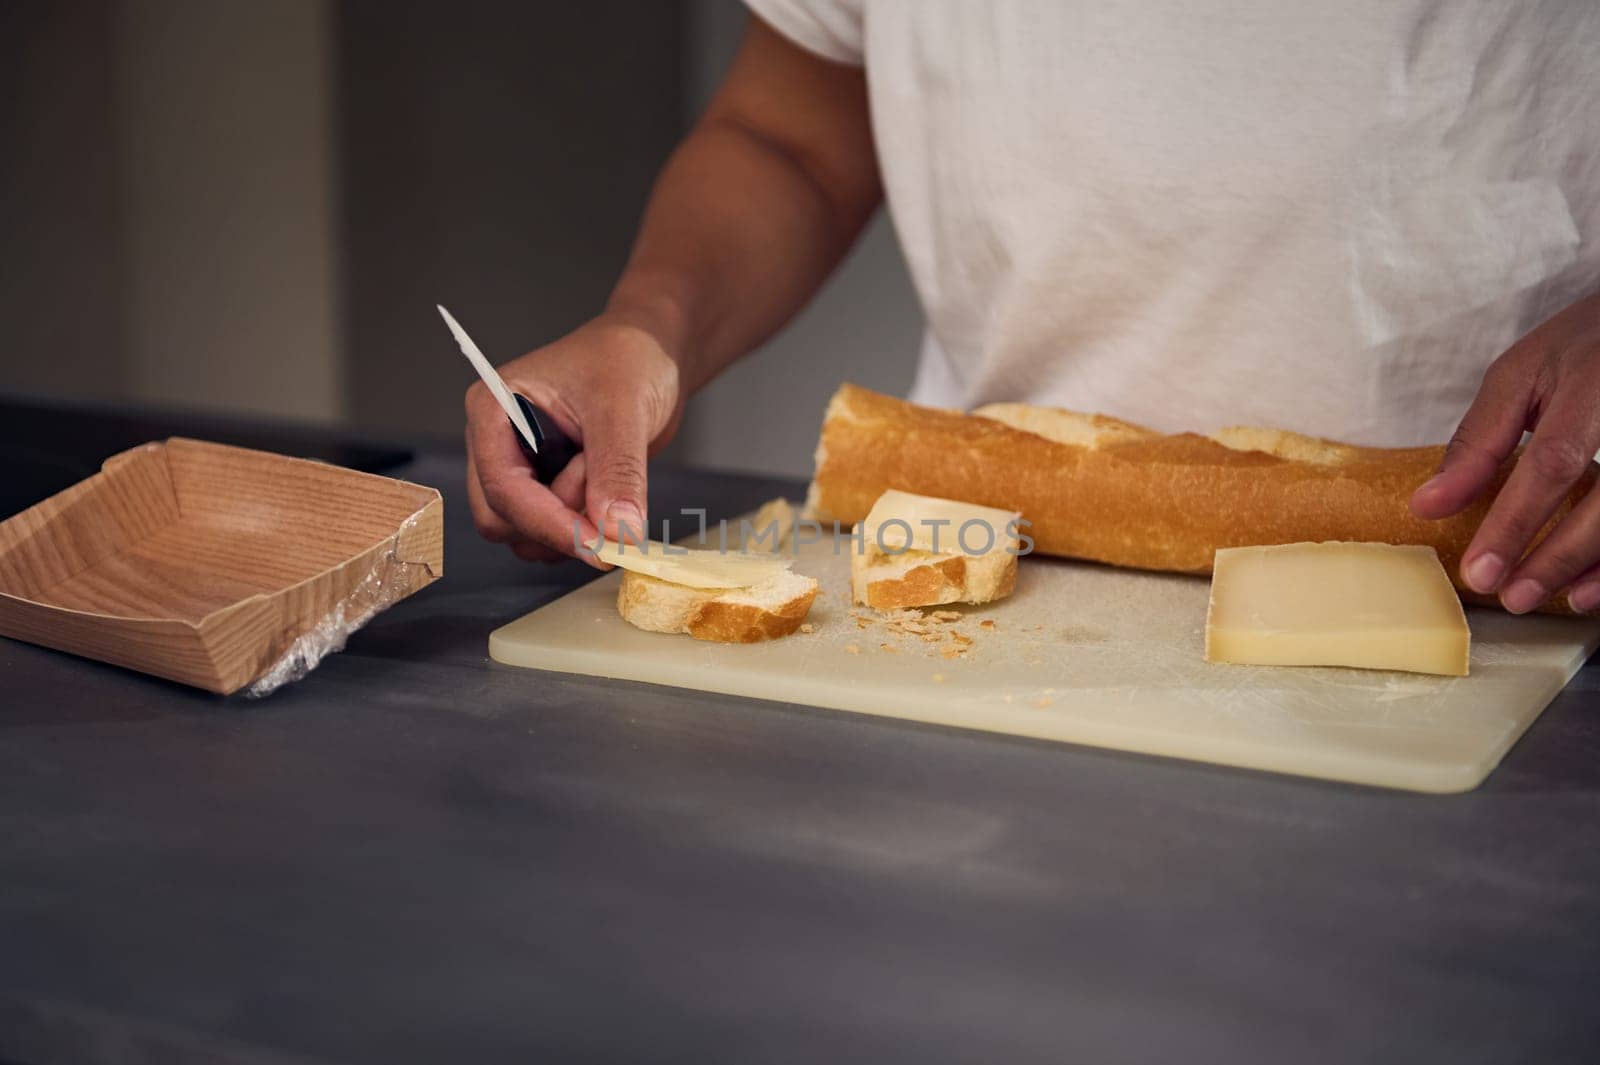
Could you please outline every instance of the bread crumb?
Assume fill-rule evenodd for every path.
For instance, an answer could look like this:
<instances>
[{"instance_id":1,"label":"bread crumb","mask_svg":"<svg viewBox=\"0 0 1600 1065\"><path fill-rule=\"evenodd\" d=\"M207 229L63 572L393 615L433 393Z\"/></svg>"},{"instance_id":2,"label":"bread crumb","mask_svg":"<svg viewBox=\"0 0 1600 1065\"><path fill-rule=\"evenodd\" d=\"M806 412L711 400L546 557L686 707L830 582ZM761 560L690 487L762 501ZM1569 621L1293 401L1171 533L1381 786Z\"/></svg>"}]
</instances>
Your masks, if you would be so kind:
<instances>
[{"instance_id":1,"label":"bread crumb","mask_svg":"<svg viewBox=\"0 0 1600 1065\"><path fill-rule=\"evenodd\" d=\"M951 630L949 635L952 641L962 646L968 646L973 642L972 638L959 630Z\"/></svg>"},{"instance_id":2,"label":"bread crumb","mask_svg":"<svg viewBox=\"0 0 1600 1065\"><path fill-rule=\"evenodd\" d=\"M869 627L870 623L867 619L856 617L856 623L859 630L863 630Z\"/></svg>"},{"instance_id":3,"label":"bread crumb","mask_svg":"<svg viewBox=\"0 0 1600 1065\"><path fill-rule=\"evenodd\" d=\"M815 626L811 623L802 623L798 630L804 634L811 634L815 632Z\"/></svg>"},{"instance_id":4,"label":"bread crumb","mask_svg":"<svg viewBox=\"0 0 1600 1065\"><path fill-rule=\"evenodd\" d=\"M1052 705L1052 700L1047 696L1043 696L1035 701L1034 705L1039 708L1045 708Z\"/></svg>"},{"instance_id":5,"label":"bread crumb","mask_svg":"<svg viewBox=\"0 0 1600 1065\"><path fill-rule=\"evenodd\" d=\"M992 619L985 619L979 622L979 627L983 629L992 630L996 629L996 622Z\"/></svg>"},{"instance_id":6,"label":"bread crumb","mask_svg":"<svg viewBox=\"0 0 1600 1065\"><path fill-rule=\"evenodd\" d=\"M944 683L946 679L942 673L934 673L932 676L932 680L936 683Z\"/></svg>"},{"instance_id":7,"label":"bread crumb","mask_svg":"<svg viewBox=\"0 0 1600 1065\"><path fill-rule=\"evenodd\" d=\"M880 643L880 650L889 653L898 653L898 648L889 643Z\"/></svg>"},{"instance_id":8,"label":"bread crumb","mask_svg":"<svg viewBox=\"0 0 1600 1065\"><path fill-rule=\"evenodd\" d=\"M965 653L964 649L957 647L948 647L941 650L941 656L946 659L954 659L964 657Z\"/></svg>"},{"instance_id":9,"label":"bread crumb","mask_svg":"<svg viewBox=\"0 0 1600 1065\"><path fill-rule=\"evenodd\" d=\"M939 642L943 639L943 635L939 633L926 633L920 635L920 639L925 642Z\"/></svg>"},{"instance_id":10,"label":"bread crumb","mask_svg":"<svg viewBox=\"0 0 1600 1065\"><path fill-rule=\"evenodd\" d=\"M860 647L854 644L847 644L843 649L847 654L860 655Z\"/></svg>"},{"instance_id":11,"label":"bread crumb","mask_svg":"<svg viewBox=\"0 0 1600 1065\"><path fill-rule=\"evenodd\" d=\"M937 621L950 621L959 620L962 616L960 612L947 610L937 610L932 612L930 616Z\"/></svg>"},{"instance_id":12,"label":"bread crumb","mask_svg":"<svg viewBox=\"0 0 1600 1065\"><path fill-rule=\"evenodd\" d=\"M898 630L909 634L922 635L928 634L930 630L925 624L918 622L905 621L895 623L893 627L897 628Z\"/></svg>"}]
</instances>

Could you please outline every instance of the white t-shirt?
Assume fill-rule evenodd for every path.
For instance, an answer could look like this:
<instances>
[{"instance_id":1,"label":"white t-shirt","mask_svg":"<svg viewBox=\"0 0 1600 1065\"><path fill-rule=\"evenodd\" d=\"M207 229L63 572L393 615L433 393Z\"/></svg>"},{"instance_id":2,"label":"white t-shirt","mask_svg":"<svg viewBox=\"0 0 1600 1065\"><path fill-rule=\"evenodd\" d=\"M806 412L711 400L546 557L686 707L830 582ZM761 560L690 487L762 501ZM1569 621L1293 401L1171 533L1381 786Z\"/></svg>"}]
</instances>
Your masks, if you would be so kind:
<instances>
[{"instance_id":1,"label":"white t-shirt","mask_svg":"<svg viewBox=\"0 0 1600 1065\"><path fill-rule=\"evenodd\" d=\"M911 398L946 407L1018 399L1116 415L1166 431L1253 423L1382 446L1437 442L1449 437L1492 359L1537 323L1600 284L1600 4L1591 0L1343 0L1319 4L1248 0L746 0L759 16L800 45L835 62L864 65L888 206L929 323Z\"/></svg>"}]
</instances>

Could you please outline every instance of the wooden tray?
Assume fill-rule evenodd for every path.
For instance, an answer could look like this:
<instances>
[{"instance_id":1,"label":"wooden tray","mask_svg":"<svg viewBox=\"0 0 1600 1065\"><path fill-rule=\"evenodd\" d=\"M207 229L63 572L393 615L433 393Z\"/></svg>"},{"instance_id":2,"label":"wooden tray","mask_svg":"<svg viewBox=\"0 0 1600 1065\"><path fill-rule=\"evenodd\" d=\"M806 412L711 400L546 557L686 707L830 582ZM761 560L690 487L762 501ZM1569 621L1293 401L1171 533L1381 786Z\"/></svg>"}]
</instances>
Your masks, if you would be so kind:
<instances>
[{"instance_id":1,"label":"wooden tray","mask_svg":"<svg viewBox=\"0 0 1600 1065\"><path fill-rule=\"evenodd\" d=\"M177 438L132 449L108 459L99 473L0 524L0 633L225 694L236 691L271 669L301 637L337 628L405 597L442 576L442 499L434 489L307 460Z\"/></svg>"}]
</instances>

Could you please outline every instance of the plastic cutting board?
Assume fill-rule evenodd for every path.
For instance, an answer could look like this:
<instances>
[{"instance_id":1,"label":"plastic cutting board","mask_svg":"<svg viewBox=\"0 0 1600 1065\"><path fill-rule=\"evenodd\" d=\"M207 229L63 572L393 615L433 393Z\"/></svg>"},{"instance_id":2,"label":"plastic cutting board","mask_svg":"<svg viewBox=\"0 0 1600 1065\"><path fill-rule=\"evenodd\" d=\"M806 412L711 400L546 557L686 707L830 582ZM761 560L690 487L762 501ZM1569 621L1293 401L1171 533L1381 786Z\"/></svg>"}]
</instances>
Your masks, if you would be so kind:
<instances>
[{"instance_id":1,"label":"plastic cutting board","mask_svg":"<svg viewBox=\"0 0 1600 1065\"><path fill-rule=\"evenodd\" d=\"M637 630L620 619L614 605L621 573L612 572L492 633L489 653L500 663L816 706L923 722L1356 783L1428 792L1459 792L1478 786L1600 642L1600 621L1471 610L1471 676L1456 678L1345 669L1210 665L1201 657L1209 580L1039 558L1022 559L1015 596L987 607L962 609L959 621L926 624L935 639L898 630L848 602L848 540L836 556L827 542L803 547L796 570L821 578L821 591L809 619L815 631L756 645L722 645ZM959 644L952 630L972 640L960 657L945 657Z\"/></svg>"}]
</instances>

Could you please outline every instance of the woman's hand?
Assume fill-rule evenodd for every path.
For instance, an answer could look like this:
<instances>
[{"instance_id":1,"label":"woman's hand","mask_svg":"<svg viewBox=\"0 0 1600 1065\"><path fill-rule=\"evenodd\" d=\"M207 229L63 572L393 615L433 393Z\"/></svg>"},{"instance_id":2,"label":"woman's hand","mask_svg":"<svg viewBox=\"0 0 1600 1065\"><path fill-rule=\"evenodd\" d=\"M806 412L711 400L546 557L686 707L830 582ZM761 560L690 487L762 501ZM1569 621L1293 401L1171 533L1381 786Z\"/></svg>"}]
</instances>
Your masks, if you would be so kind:
<instances>
[{"instance_id":1,"label":"woman's hand","mask_svg":"<svg viewBox=\"0 0 1600 1065\"><path fill-rule=\"evenodd\" d=\"M1534 609L1566 588L1572 608L1586 612L1600 607L1600 491L1586 494L1526 559L1522 554L1590 465L1600 445L1600 293L1572 305L1518 341L1489 367L1477 396L1448 445L1440 472L1416 491L1410 505L1419 518L1440 519L1461 511L1484 491L1502 462L1512 454L1526 429L1532 436L1462 558L1462 578L1468 586L1484 594L1497 593L1506 609L1518 614Z\"/></svg>"},{"instance_id":2,"label":"woman's hand","mask_svg":"<svg viewBox=\"0 0 1600 1065\"><path fill-rule=\"evenodd\" d=\"M484 385L476 382L466 394L469 499L476 529L488 540L507 544L520 559L549 561L573 554L602 569L592 555L582 550L602 529L609 540L642 538L646 519L646 460L675 432L682 410L678 366L649 331L602 315L562 339L498 367L510 388L528 397L584 448L548 488L538 483L506 417Z\"/></svg>"}]
</instances>

